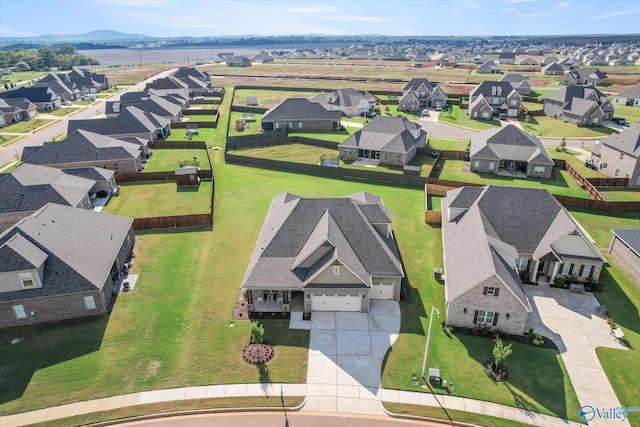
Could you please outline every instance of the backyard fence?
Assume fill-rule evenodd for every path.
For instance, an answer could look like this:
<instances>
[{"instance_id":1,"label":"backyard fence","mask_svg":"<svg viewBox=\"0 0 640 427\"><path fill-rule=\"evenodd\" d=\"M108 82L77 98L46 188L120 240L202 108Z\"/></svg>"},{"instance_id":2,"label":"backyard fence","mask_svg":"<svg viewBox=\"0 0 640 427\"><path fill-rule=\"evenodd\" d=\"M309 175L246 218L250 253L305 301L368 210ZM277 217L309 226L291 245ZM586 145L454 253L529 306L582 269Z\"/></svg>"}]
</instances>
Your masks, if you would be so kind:
<instances>
[{"instance_id":1,"label":"backyard fence","mask_svg":"<svg viewBox=\"0 0 640 427\"><path fill-rule=\"evenodd\" d=\"M206 143L203 141L195 141L192 140L188 141L149 141L148 145L150 149L207 149Z\"/></svg>"},{"instance_id":2,"label":"backyard fence","mask_svg":"<svg viewBox=\"0 0 640 427\"><path fill-rule=\"evenodd\" d=\"M629 184L630 178L602 177L598 177L596 178L586 178L591 184L597 187L627 187Z\"/></svg>"},{"instance_id":3,"label":"backyard fence","mask_svg":"<svg viewBox=\"0 0 640 427\"><path fill-rule=\"evenodd\" d=\"M133 226L135 231L145 230L166 229L212 225L212 212L208 213L185 215L169 216L142 218L135 218L133 221Z\"/></svg>"},{"instance_id":4,"label":"backyard fence","mask_svg":"<svg viewBox=\"0 0 640 427\"><path fill-rule=\"evenodd\" d=\"M594 185L585 178L575 169L567 162L565 168L567 171L576 181L594 200L599 201L604 201L604 198L597 189Z\"/></svg>"},{"instance_id":5,"label":"backyard fence","mask_svg":"<svg viewBox=\"0 0 640 427\"><path fill-rule=\"evenodd\" d=\"M266 132L260 135L247 135L227 138L226 150L238 150L250 148L266 147L296 143L331 149L338 150L338 143L299 136L287 136L281 131L275 131L271 132Z\"/></svg>"},{"instance_id":6,"label":"backyard fence","mask_svg":"<svg viewBox=\"0 0 640 427\"><path fill-rule=\"evenodd\" d=\"M188 109L190 110L186 110L182 113L186 116L193 115L218 115L218 109Z\"/></svg>"},{"instance_id":7,"label":"backyard fence","mask_svg":"<svg viewBox=\"0 0 640 427\"><path fill-rule=\"evenodd\" d=\"M139 173L134 172L128 173L118 173L114 175L118 184L130 182L141 182L164 181L175 181L175 171L160 171L158 172L151 172L147 173L143 172ZM197 175L203 180L209 180L213 179L213 174L211 170L198 170Z\"/></svg>"}]
</instances>

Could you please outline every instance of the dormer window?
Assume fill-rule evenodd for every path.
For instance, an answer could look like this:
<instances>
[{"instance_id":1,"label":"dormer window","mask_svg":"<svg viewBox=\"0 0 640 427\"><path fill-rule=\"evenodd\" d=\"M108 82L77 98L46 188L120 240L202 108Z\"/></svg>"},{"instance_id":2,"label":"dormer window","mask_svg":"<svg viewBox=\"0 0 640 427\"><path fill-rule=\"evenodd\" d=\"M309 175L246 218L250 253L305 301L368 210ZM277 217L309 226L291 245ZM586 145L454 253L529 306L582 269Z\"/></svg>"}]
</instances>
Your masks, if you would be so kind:
<instances>
[{"instance_id":1,"label":"dormer window","mask_svg":"<svg viewBox=\"0 0 640 427\"><path fill-rule=\"evenodd\" d=\"M339 275L340 273L340 267L338 266L334 266L333 269L333 274L335 275Z\"/></svg>"},{"instance_id":2,"label":"dormer window","mask_svg":"<svg viewBox=\"0 0 640 427\"><path fill-rule=\"evenodd\" d=\"M497 93L497 87L493 86L492 89L492 95L494 95L494 97Z\"/></svg>"},{"instance_id":3,"label":"dormer window","mask_svg":"<svg viewBox=\"0 0 640 427\"><path fill-rule=\"evenodd\" d=\"M502 87L497 87L497 94L499 97L502 93Z\"/></svg>"},{"instance_id":4,"label":"dormer window","mask_svg":"<svg viewBox=\"0 0 640 427\"><path fill-rule=\"evenodd\" d=\"M31 273L22 273L19 275L21 281L24 288L29 288L35 286Z\"/></svg>"}]
</instances>

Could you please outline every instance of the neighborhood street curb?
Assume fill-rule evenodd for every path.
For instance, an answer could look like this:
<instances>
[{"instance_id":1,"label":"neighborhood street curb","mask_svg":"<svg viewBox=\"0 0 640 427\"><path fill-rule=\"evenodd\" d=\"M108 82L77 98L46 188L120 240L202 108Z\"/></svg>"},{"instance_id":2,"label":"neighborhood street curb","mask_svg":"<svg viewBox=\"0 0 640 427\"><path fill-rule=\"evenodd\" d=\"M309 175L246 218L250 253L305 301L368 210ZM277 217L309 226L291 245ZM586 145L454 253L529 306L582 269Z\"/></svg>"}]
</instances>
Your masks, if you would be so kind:
<instances>
[{"instance_id":1,"label":"neighborhood street curb","mask_svg":"<svg viewBox=\"0 0 640 427\"><path fill-rule=\"evenodd\" d=\"M449 426L462 427L482 427L475 424L460 422L454 420L452 421L436 418L427 417L408 414L401 414L395 413L390 411L385 408L383 402L381 402L381 406L383 411L389 416L394 418L412 420L433 422ZM414 405L417 406L422 406L420 405Z\"/></svg>"}]
</instances>

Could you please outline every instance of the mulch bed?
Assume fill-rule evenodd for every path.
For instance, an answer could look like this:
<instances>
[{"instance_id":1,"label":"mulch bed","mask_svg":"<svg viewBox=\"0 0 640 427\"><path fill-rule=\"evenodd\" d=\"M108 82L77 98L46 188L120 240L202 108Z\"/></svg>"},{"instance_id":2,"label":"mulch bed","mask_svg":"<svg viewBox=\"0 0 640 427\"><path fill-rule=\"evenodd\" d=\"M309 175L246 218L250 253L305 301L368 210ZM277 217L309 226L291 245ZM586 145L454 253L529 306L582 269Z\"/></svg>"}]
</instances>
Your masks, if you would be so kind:
<instances>
[{"instance_id":1,"label":"mulch bed","mask_svg":"<svg viewBox=\"0 0 640 427\"><path fill-rule=\"evenodd\" d=\"M272 343L264 342L260 344L254 344L248 343L243 347L242 352L242 357L245 362L256 365L265 363L269 361L273 357L275 353L275 349Z\"/></svg>"},{"instance_id":2,"label":"mulch bed","mask_svg":"<svg viewBox=\"0 0 640 427\"><path fill-rule=\"evenodd\" d=\"M232 319L237 320L245 320L249 319L248 305L244 299L244 298L241 299L239 298L234 307L233 316L232 314Z\"/></svg>"},{"instance_id":3,"label":"mulch bed","mask_svg":"<svg viewBox=\"0 0 640 427\"><path fill-rule=\"evenodd\" d=\"M485 372L488 377L494 381L499 382L503 382L508 380L508 372L502 364L498 364L494 369L494 365L491 361L485 360Z\"/></svg>"}]
</instances>

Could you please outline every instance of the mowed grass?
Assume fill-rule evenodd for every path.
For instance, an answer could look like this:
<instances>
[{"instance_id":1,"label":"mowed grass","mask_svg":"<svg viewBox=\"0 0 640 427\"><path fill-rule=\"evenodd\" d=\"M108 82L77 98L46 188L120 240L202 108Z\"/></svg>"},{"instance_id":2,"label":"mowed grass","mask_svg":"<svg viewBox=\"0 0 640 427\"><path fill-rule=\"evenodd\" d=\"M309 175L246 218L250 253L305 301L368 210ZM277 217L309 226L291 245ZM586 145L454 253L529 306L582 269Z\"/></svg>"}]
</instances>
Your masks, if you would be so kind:
<instances>
[{"instance_id":1,"label":"mowed grass","mask_svg":"<svg viewBox=\"0 0 640 427\"><path fill-rule=\"evenodd\" d=\"M602 286L602 291L594 294L600 303L607 306L607 314L625 333L624 339L627 344L628 351L603 348L596 349L597 354L622 406L636 406L640 398L640 383L628 380L640 375L640 299L640 283L634 283L628 274L607 255L612 236L611 230L623 228L640 228L640 222L638 212L624 212L610 213L571 208L570 213L586 230L594 240L598 248L608 260L608 265L601 274L600 279ZM640 413L629 413L629 418L631 425L640 425Z\"/></svg>"},{"instance_id":2,"label":"mowed grass","mask_svg":"<svg viewBox=\"0 0 640 427\"><path fill-rule=\"evenodd\" d=\"M270 108L289 98L311 98L320 94L322 91L293 91L279 90L257 89L236 89L232 105L243 106L249 106L246 102L247 97L256 97L259 104L254 107L265 108ZM227 96L231 95L231 93L224 95Z\"/></svg>"},{"instance_id":3,"label":"mowed grass","mask_svg":"<svg viewBox=\"0 0 640 427\"><path fill-rule=\"evenodd\" d=\"M530 117L526 119L521 115L519 119L521 125L526 132L531 133L539 137L576 138L582 137L589 138L605 137L613 133L618 133L614 130L603 126L597 127L580 127L572 123L566 123L562 120L551 117L544 116Z\"/></svg>"},{"instance_id":4,"label":"mowed grass","mask_svg":"<svg viewBox=\"0 0 640 427\"><path fill-rule=\"evenodd\" d=\"M471 172L464 170L464 161L460 160L445 159L439 161L439 168L435 177L440 179L481 184L486 185L493 185L517 187L547 189L550 193L555 194L589 199L591 198L587 192L579 186L575 180L569 175L567 171L556 168L553 169L553 179L536 179Z\"/></svg>"},{"instance_id":5,"label":"mowed grass","mask_svg":"<svg viewBox=\"0 0 640 427\"><path fill-rule=\"evenodd\" d=\"M25 133L33 131L38 129L54 121L53 119L42 119L36 117L36 118L26 121L19 122L2 128L2 132L11 133Z\"/></svg>"},{"instance_id":6,"label":"mowed grass","mask_svg":"<svg viewBox=\"0 0 640 427\"><path fill-rule=\"evenodd\" d=\"M499 120L475 120L470 118L468 114L468 110L460 110L459 106L455 105L451 105L451 112L442 111L438 117L438 121L441 122L482 131L501 126Z\"/></svg>"},{"instance_id":7,"label":"mowed grass","mask_svg":"<svg viewBox=\"0 0 640 427\"><path fill-rule=\"evenodd\" d=\"M469 145L469 140L448 139L431 137L429 140L429 145L435 150L446 150L461 151L465 151Z\"/></svg>"},{"instance_id":8,"label":"mowed grass","mask_svg":"<svg viewBox=\"0 0 640 427\"><path fill-rule=\"evenodd\" d=\"M62 107L60 108L55 110L47 113L48 114L61 117L71 114L80 109L79 107L73 108L75 107Z\"/></svg>"},{"instance_id":9,"label":"mowed grass","mask_svg":"<svg viewBox=\"0 0 640 427\"><path fill-rule=\"evenodd\" d=\"M434 418L445 420L452 420L469 423L480 426L503 427L528 427L531 425L516 421L468 412L452 409L445 409L441 407L437 407L408 404L403 404L388 402L383 402L383 406L392 413L401 414L406 414L415 415L423 417Z\"/></svg>"},{"instance_id":10,"label":"mowed grass","mask_svg":"<svg viewBox=\"0 0 640 427\"><path fill-rule=\"evenodd\" d=\"M0 134L0 146L4 145L8 143L19 136L20 135L14 135Z\"/></svg>"},{"instance_id":11,"label":"mowed grass","mask_svg":"<svg viewBox=\"0 0 640 427\"><path fill-rule=\"evenodd\" d=\"M262 147L238 150L230 151L230 154L274 160L306 164L319 164L321 156L327 159L336 159L338 155L338 150L295 143L290 144L267 147Z\"/></svg>"},{"instance_id":12,"label":"mowed grass","mask_svg":"<svg viewBox=\"0 0 640 427\"><path fill-rule=\"evenodd\" d=\"M640 202L640 189L634 188L608 187L599 187L598 190L603 197L608 201L616 201L620 202L625 201Z\"/></svg>"},{"instance_id":13,"label":"mowed grass","mask_svg":"<svg viewBox=\"0 0 640 427\"><path fill-rule=\"evenodd\" d=\"M255 135L260 133L262 127L261 120L263 115L257 113L253 115L254 120L246 121L246 117L247 118L252 116L246 113L236 112L230 112L231 116L229 126L229 135L230 137L246 135ZM246 124L242 130L236 130L236 119L245 119Z\"/></svg>"},{"instance_id":14,"label":"mowed grass","mask_svg":"<svg viewBox=\"0 0 640 427\"><path fill-rule=\"evenodd\" d=\"M202 149L156 149L153 150L153 154L147 162L145 167L144 172L173 171L179 167L179 162L186 162L190 165L196 158L199 163L200 170L211 170L206 150Z\"/></svg>"},{"instance_id":15,"label":"mowed grass","mask_svg":"<svg viewBox=\"0 0 640 427\"><path fill-rule=\"evenodd\" d=\"M628 124L640 123L640 107L628 106L625 105L613 104L614 108L614 117L624 117Z\"/></svg>"},{"instance_id":16,"label":"mowed grass","mask_svg":"<svg viewBox=\"0 0 640 427\"><path fill-rule=\"evenodd\" d=\"M186 135L186 129L172 129L170 135L164 140L169 141L185 141L189 140L198 141L206 141L208 142L212 140L214 133L219 130L215 128L198 128L198 134L194 135L193 134L190 140Z\"/></svg>"},{"instance_id":17,"label":"mowed grass","mask_svg":"<svg viewBox=\"0 0 640 427\"><path fill-rule=\"evenodd\" d=\"M585 166L585 162L577 158L575 153L571 150L567 150L563 152L556 151L556 148L547 148L547 151L553 159L560 159L564 160L580 173L583 177L588 178L603 178L607 176L597 170L592 169Z\"/></svg>"},{"instance_id":18,"label":"mowed grass","mask_svg":"<svg viewBox=\"0 0 640 427\"><path fill-rule=\"evenodd\" d=\"M331 131L311 131L307 132L303 131L291 131L286 134L289 136L299 136L309 138L322 140L340 143L347 139L349 135L361 129L362 128L356 127L345 127L341 130Z\"/></svg>"},{"instance_id":19,"label":"mowed grass","mask_svg":"<svg viewBox=\"0 0 640 427\"><path fill-rule=\"evenodd\" d=\"M102 211L107 213L135 218L180 215L206 213L210 211L210 202L212 185L211 181L202 181L198 188L178 188L175 182L155 182L129 183L121 184L121 191L119 197L112 197Z\"/></svg>"}]
</instances>

